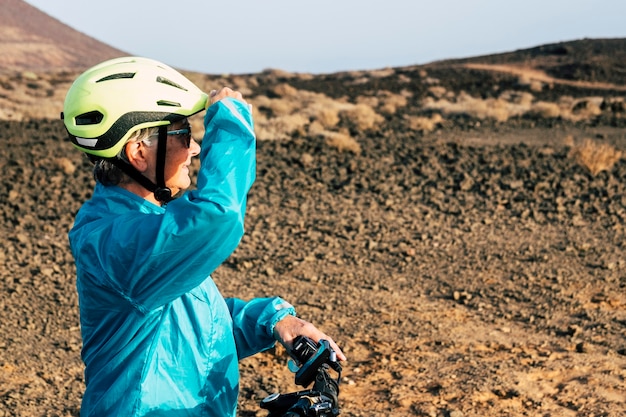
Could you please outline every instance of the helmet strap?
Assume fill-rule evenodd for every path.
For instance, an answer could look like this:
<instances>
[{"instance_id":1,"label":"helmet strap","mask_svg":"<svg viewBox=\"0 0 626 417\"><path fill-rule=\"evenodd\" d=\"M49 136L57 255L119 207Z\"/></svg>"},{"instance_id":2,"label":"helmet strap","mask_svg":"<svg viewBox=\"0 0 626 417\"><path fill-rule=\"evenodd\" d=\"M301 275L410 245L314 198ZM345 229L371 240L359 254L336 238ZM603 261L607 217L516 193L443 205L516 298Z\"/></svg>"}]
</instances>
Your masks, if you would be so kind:
<instances>
[{"instance_id":1,"label":"helmet strap","mask_svg":"<svg viewBox=\"0 0 626 417\"><path fill-rule=\"evenodd\" d=\"M114 156L113 158L105 158L121 170L127 175L136 181L142 186L149 191L154 193L157 188L157 186L144 176L131 165L123 160Z\"/></svg>"},{"instance_id":2,"label":"helmet strap","mask_svg":"<svg viewBox=\"0 0 626 417\"><path fill-rule=\"evenodd\" d=\"M172 200L171 190L165 185L165 168L166 160L167 138L167 126L161 125L163 126L159 126L158 139L156 170L156 178L157 182L156 187L153 191L155 198L162 203L166 203Z\"/></svg>"},{"instance_id":3,"label":"helmet strap","mask_svg":"<svg viewBox=\"0 0 626 417\"><path fill-rule=\"evenodd\" d=\"M157 184L155 184L143 175L127 162L117 157L107 158L110 162L121 170L130 177L136 181L143 187L154 194L156 200L162 203L166 203L172 200L171 190L165 186L165 161L167 142L167 126L160 126L159 129L156 170Z\"/></svg>"}]
</instances>

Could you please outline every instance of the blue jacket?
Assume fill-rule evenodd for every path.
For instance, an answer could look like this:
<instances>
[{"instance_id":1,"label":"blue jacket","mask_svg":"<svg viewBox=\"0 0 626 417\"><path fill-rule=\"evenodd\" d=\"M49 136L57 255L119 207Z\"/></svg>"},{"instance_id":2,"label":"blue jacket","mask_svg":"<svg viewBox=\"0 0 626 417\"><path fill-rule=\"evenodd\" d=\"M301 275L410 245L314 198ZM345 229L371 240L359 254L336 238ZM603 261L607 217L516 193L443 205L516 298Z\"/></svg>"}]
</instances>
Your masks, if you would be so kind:
<instances>
[{"instance_id":1,"label":"blue jacket","mask_svg":"<svg viewBox=\"0 0 626 417\"><path fill-rule=\"evenodd\" d=\"M295 314L293 307L279 298L255 299L248 301L223 298L210 275L236 248L242 236L247 194L255 179L256 145L250 112L244 103L231 99L225 99L209 107L204 120L206 131L201 147L197 189L187 193L163 207L155 205L117 186L96 185L93 197L80 208L69 236L71 248L76 264L86 388L80 416L133 417L235 416L238 393L238 360L274 346L273 326L287 314Z\"/></svg>"}]
</instances>

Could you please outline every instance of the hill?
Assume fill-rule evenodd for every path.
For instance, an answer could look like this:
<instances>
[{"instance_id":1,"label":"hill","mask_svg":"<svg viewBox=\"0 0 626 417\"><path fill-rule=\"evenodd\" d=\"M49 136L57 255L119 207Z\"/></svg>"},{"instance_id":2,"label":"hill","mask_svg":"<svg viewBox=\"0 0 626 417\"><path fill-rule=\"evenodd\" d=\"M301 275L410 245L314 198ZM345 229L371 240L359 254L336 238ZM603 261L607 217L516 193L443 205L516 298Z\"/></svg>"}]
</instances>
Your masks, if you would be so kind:
<instances>
[{"instance_id":1,"label":"hill","mask_svg":"<svg viewBox=\"0 0 626 417\"><path fill-rule=\"evenodd\" d=\"M99 62L125 53L88 36L71 28L27 3L21 0L3 0L0 12L0 72L14 71L23 71L44 72L64 70L82 70Z\"/></svg>"}]
</instances>

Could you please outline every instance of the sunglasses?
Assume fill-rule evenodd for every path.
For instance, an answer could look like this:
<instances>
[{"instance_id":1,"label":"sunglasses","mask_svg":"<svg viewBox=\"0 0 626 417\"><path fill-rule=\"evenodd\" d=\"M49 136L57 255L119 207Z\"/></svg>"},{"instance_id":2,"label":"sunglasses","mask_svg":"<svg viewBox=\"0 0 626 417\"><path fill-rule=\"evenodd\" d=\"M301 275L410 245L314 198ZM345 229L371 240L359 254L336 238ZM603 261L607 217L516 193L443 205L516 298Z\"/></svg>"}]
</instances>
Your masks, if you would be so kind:
<instances>
[{"instance_id":1,"label":"sunglasses","mask_svg":"<svg viewBox=\"0 0 626 417\"><path fill-rule=\"evenodd\" d=\"M167 135L170 136L182 136L186 148L190 148L192 136L191 127L175 130L167 131ZM158 134L154 134L150 136L158 136Z\"/></svg>"},{"instance_id":2,"label":"sunglasses","mask_svg":"<svg viewBox=\"0 0 626 417\"><path fill-rule=\"evenodd\" d=\"M167 131L167 135L179 136L183 137L186 148L190 148L191 140L192 138L191 127L187 128L169 131Z\"/></svg>"}]
</instances>

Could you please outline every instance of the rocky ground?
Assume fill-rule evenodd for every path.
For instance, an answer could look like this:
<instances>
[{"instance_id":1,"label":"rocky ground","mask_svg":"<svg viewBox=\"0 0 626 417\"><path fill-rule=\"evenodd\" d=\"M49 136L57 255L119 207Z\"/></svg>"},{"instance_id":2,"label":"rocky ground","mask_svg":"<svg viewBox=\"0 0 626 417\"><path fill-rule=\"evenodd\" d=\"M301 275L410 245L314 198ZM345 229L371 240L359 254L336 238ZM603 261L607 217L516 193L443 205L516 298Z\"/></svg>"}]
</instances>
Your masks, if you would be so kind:
<instances>
[{"instance_id":1,"label":"rocky ground","mask_svg":"<svg viewBox=\"0 0 626 417\"><path fill-rule=\"evenodd\" d=\"M382 129L360 138L361 154L339 152L321 140L264 141L259 144L258 180L251 193L246 233L241 245L213 276L225 295L245 298L280 294L297 306L299 314L333 335L349 358L343 371L340 398L343 416L623 416L626 412L626 254L624 225L626 220L626 161L620 160L608 171L593 176L573 158L562 137L597 137L625 150L626 141L620 128L563 126L547 128L456 129L426 135ZM74 270L66 235L76 211L91 192L89 165L65 140L60 122L1 122L0 191L0 287L0 416L78 416L83 387L80 336ZM241 416L264 416L257 403L269 393L299 390L286 367L286 353L280 348L242 362Z\"/></svg>"}]
</instances>

